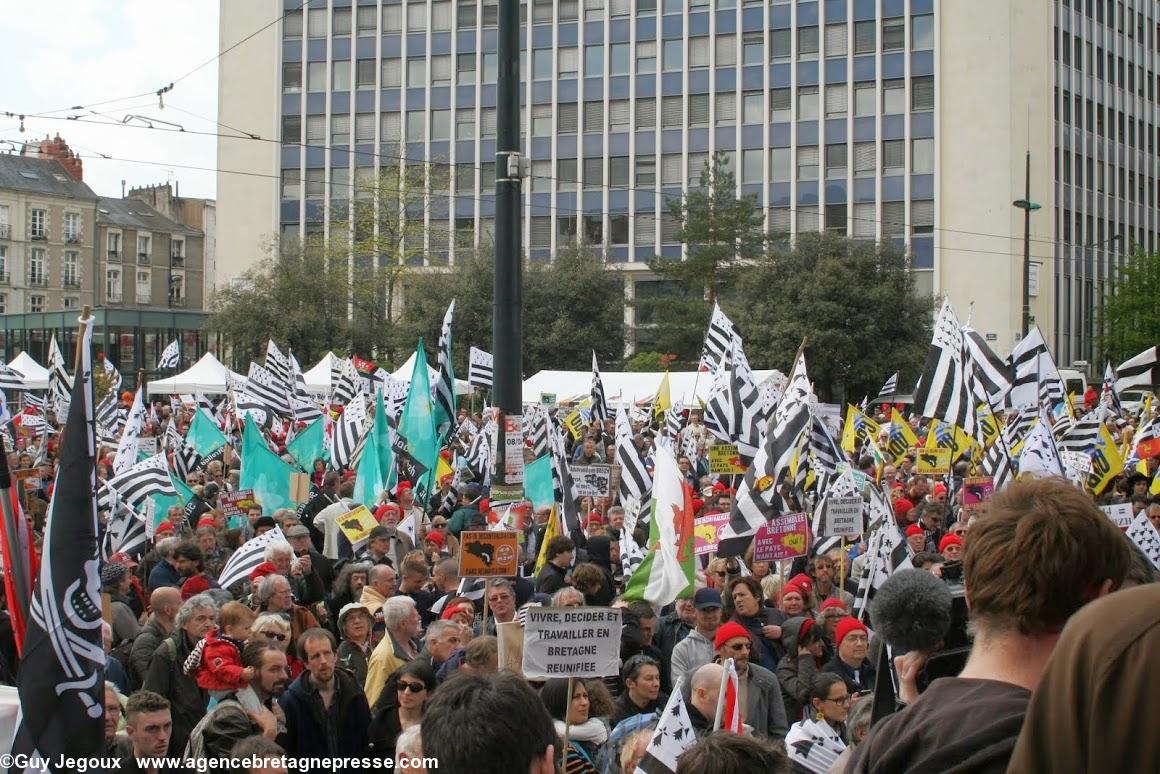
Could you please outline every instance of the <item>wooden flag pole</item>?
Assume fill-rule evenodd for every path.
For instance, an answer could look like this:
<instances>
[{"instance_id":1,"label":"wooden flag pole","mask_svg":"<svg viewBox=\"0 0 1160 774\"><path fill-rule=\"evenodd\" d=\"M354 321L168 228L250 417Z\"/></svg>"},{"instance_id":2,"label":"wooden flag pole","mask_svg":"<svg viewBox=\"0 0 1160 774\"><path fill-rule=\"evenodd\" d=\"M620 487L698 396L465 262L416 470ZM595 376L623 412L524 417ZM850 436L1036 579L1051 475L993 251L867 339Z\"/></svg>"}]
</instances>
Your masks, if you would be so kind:
<instances>
[{"instance_id":1,"label":"wooden flag pole","mask_svg":"<svg viewBox=\"0 0 1160 774\"><path fill-rule=\"evenodd\" d=\"M488 616L488 600L490 589L490 584L491 578L489 577L485 579L485 586L484 590L482 614L481 634L486 634L486 620ZM497 637L498 635L498 627L497 629Z\"/></svg>"},{"instance_id":2,"label":"wooden flag pole","mask_svg":"<svg viewBox=\"0 0 1160 774\"><path fill-rule=\"evenodd\" d=\"M80 367L82 352L82 347L84 335L91 312L91 305L84 305L78 325L78 337L75 349L74 358L74 378L76 372Z\"/></svg>"},{"instance_id":3,"label":"wooden flag pole","mask_svg":"<svg viewBox=\"0 0 1160 774\"><path fill-rule=\"evenodd\" d=\"M836 582L838 590L838 600L842 601L842 592L844 589L846 555L847 551L846 546L846 536L842 534L840 542L840 562L839 573Z\"/></svg>"},{"instance_id":4,"label":"wooden flag pole","mask_svg":"<svg viewBox=\"0 0 1160 774\"><path fill-rule=\"evenodd\" d=\"M573 692L574 688L574 677L570 675L568 678L567 689L567 702L565 706L565 727L563 736L561 758L561 771L566 770L566 766L570 727L569 718Z\"/></svg>"}]
</instances>

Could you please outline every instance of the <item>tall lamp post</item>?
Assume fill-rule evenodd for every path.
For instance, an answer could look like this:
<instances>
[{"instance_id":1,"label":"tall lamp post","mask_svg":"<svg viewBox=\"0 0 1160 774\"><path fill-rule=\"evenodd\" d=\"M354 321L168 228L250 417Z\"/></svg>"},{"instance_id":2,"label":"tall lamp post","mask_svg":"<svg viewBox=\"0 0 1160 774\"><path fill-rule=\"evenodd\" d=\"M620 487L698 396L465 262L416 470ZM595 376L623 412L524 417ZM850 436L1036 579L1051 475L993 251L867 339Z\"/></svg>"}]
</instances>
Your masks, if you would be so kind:
<instances>
[{"instance_id":1,"label":"tall lamp post","mask_svg":"<svg viewBox=\"0 0 1160 774\"><path fill-rule=\"evenodd\" d=\"M1041 209L1041 205L1031 200L1031 183L1030 172L1031 158L1029 149L1026 154L1025 171L1025 193L1024 197L1013 202L1013 206L1024 210L1024 247L1022 297L1022 335L1026 336L1029 332L1031 324L1030 301L1030 276L1031 268L1030 245L1030 216L1033 211Z\"/></svg>"},{"instance_id":2,"label":"tall lamp post","mask_svg":"<svg viewBox=\"0 0 1160 774\"><path fill-rule=\"evenodd\" d=\"M1097 364L1100 360L1095 357L1097 331L1097 309L1100 317L1102 317L1105 297L1105 271L1101 271L1093 278L1093 288L1095 299L1090 308L1086 309L1087 316L1088 360ZM1109 248L1121 240L1120 234L1115 234L1102 242L1085 244L1085 273L1094 273L1088 271L1086 250L1099 250L1103 248Z\"/></svg>"}]
</instances>

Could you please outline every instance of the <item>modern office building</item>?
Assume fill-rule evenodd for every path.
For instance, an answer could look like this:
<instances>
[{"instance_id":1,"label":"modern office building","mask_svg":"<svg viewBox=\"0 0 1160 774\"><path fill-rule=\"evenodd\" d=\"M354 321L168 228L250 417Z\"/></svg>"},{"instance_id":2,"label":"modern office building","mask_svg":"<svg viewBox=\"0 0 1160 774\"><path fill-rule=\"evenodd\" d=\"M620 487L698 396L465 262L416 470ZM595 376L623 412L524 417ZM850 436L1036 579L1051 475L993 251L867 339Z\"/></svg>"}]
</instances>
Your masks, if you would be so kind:
<instances>
[{"instance_id":1,"label":"modern office building","mask_svg":"<svg viewBox=\"0 0 1160 774\"><path fill-rule=\"evenodd\" d=\"M822 229L906 246L920 290L949 294L956 311L1004 355L1022 333L1024 218L1011 201L1024 197L1026 153L1030 151L1031 200L1043 206L1031 215L1030 311L1064 363L1090 357L1093 314L1108 273L1129 243L1155 246L1153 89L1156 1L1084 2L1080 0L823 0L532 0L521 5L523 146L529 173L524 185L523 246L532 260L549 260L554 250L581 239L602 247L609 263L628 273L628 295L664 294L644 263L652 255L681 256L667 203L698 182L703 163L717 150L728 154L742 193L756 196L769 229L794 235ZM311 0L221 0L220 122L264 139L224 138L219 141L219 286L253 263L273 238L320 232L358 183L401 157L449 164L450 184L427 211L427 253L441 260L490 239L494 220L497 45L497 0Z\"/></svg>"}]
</instances>

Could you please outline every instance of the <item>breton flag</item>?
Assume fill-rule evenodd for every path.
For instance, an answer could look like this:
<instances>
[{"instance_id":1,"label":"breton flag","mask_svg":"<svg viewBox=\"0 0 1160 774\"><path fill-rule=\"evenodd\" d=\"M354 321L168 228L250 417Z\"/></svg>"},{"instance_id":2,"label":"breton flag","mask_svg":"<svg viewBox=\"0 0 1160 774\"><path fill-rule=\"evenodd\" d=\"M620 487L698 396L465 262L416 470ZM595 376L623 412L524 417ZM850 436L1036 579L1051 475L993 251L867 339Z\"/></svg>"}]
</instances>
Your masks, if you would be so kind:
<instances>
[{"instance_id":1,"label":"breton flag","mask_svg":"<svg viewBox=\"0 0 1160 774\"><path fill-rule=\"evenodd\" d=\"M760 395L754 382L753 375L743 349L740 337L735 335L731 343L732 358L730 380L731 427L733 431L733 441L738 447L739 454L747 464L755 457L761 444L761 439L766 425L765 414L762 410Z\"/></svg>"},{"instance_id":2,"label":"breton flag","mask_svg":"<svg viewBox=\"0 0 1160 774\"><path fill-rule=\"evenodd\" d=\"M622 501L633 498L643 503L649 500L653 484L653 480L633 440L632 427L627 414L623 407L617 410L615 440L615 460L621 466L620 493Z\"/></svg>"},{"instance_id":3,"label":"breton flag","mask_svg":"<svg viewBox=\"0 0 1160 774\"><path fill-rule=\"evenodd\" d=\"M786 754L794 770L803 770L811 772L828 772L847 747L839 732L825 720L810 716L792 725L785 739Z\"/></svg>"},{"instance_id":4,"label":"breton flag","mask_svg":"<svg viewBox=\"0 0 1160 774\"><path fill-rule=\"evenodd\" d=\"M728 362L731 354L728 350L721 357L719 365L713 369L713 382L706 400L703 415L703 422L706 428L717 438L724 443L730 443L732 436L730 424L731 420L730 401L730 382Z\"/></svg>"},{"instance_id":5,"label":"breton flag","mask_svg":"<svg viewBox=\"0 0 1160 774\"><path fill-rule=\"evenodd\" d=\"M354 451L364 432L367 415L365 398L360 391L345 407L342 415L334 426L331 448L332 465L337 471L352 465Z\"/></svg>"},{"instance_id":6,"label":"breton flag","mask_svg":"<svg viewBox=\"0 0 1160 774\"><path fill-rule=\"evenodd\" d=\"M50 346L48 363L49 377L49 392L52 399L50 405L57 417L57 423L64 416L69 413L69 378L65 368L65 360L53 333L50 342Z\"/></svg>"},{"instance_id":7,"label":"breton flag","mask_svg":"<svg viewBox=\"0 0 1160 774\"><path fill-rule=\"evenodd\" d=\"M491 389L493 385L493 355L474 346L470 348L468 381L471 385L485 389Z\"/></svg>"},{"instance_id":8,"label":"breton flag","mask_svg":"<svg viewBox=\"0 0 1160 774\"><path fill-rule=\"evenodd\" d=\"M720 309L719 305L715 302L709 325L704 342L699 365L699 371L713 371L726 353L730 350L732 340L738 336L731 321Z\"/></svg>"},{"instance_id":9,"label":"breton flag","mask_svg":"<svg viewBox=\"0 0 1160 774\"><path fill-rule=\"evenodd\" d=\"M1050 477L1055 476L1066 477L1066 472L1059 455L1045 412L1040 408L1038 422L1032 427L1024 440L1019 457L1019 475L1030 474L1036 477Z\"/></svg>"},{"instance_id":10,"label":"breton flag","mask_svg":"<svg viewBox=\"0 0 1160 774\"><path fill-rule=\"evenodd\" d=\"M656 729L634 774L675 774L679 757L698 741L682 696L683 676L677 678L667 703L661 715Z\"/></svg>"},{"instance_id":11,"label":"breton flag","mask_svg":"<svg viewBox=\"0 0 1160 774\"><path fill-rule=\"evenodd\" d=\"M560 513L565 529L564 534L570 534L581 526L576 504L578 496L565 449L564 441L561 431L553 426L549 433L549 444L551 451L554 502L560 503Z\"/></svg>"},{"instance_id":12,"label":"breton flag","mask_svg":"<svg viewBox=\"0 0 1160 774\"><path fill-rule=\"evenodd\" d=\"M267 546L276 541L286 541L279 526L275 528L246 542L231 555L219 575L218 583L221 588L227 589L242 580L248 579L251 572L265 560L264 553Z\"/></svg>"},{"instance_id":13,"label":"breton flag","mask_svg":"<svg viewBox=\"0 0 1160 774\"><path fill-rule=\"evenodd\" d=\"M108 390L115 393L120 390L123 382L122 376L113 363L107 356L102 359L103 370L107 378L108 386Z\"/></svg>"},{"instance_id":14,"label":"breton flag","mask_svg":"<svg viewBox=\"0 0 1160 774\"><path fill-rule=\"evenodd\" d=\"M17 681L21 711L12 753L39 754L47 763L57 761L59 757L94 758L105 754L102 732L104 724L104 671L107 658L102 646L102 608L100 588L97 511L95 505L96 484L91 345L93 319L84 320L80 364L73 381L68 417L61 435L57 475L47 515L40 566L30 608L30 617Z\"/></svg>"},{"instance_id":15,"label":"breton flag","mask_svg":"<svg viewBox=\"0 0 1160 774\"><path fill-rule=\"evenodd\" d=\"M288 383L266 368L254 362L250 362L245 393L259 401L272 413L285 417L291 416L290 405L288 399Z\"/></svg>"},{"instance_id":16,"label":"breton flag","mask_svg":"<svg viewBox=\"0 0 1160 774\"><path fill-rule=\"evenodd\" d=\"M177 429L175 423L169 422L166 431L167 446L173 454L173 468L182 481L185 481L191 472L197 469L200 460L200 456L191 444L187 444Z\"/></svg>"},{"instance_id":17,"label":"breton flag","mask_svg":"<svg viewBox=\"0 0 1160 774\"><path fill-rule=\"evenodd\" d=\"M496 432L497 424L493 421L489 420L481 431L474 436L466 454L465 459L478 482L485 484L489 482L492 463L492 449L491 436Z\"/></svg>"},{"instance_id":18,"label":"breton flag","mask_svg":"<svg viewBox=\"0 0 1160 774\"><path fill-rule=\"evenodd\" d=\"M839 444L823 420L819 417L811 413L809 436L809 449L812 453L813 464L819 475L836 473L839 462L846 462L846 457Z\"/></svg>"},{"instance_id":19,"label":"breton flag","mask_svg":"<svg viewBox=\"0 0 1160 774\"><path fill-rule=\"evenodd\" d=\"M1145 512L1140 512L1134 519L1126 532L1126 536L1142 551L1154 568L1160 570L1160 535Z\"/></svg>"},{"instance_id":20,"label":"breton flag","mask_svg":"<svg viewBox=\"0 0 1160 774\"><path fill-rule=\"evenodd\" d=\"M1116 369L1117 378L1115 384L1115 389L1120 392L1132 387L1142 387L1149 388L1160 381L1160 374L1158 374L1158 346L1153 346L1120 364Z\"/></svg>"},{"instance_id":21,"label":"breton flag","mask_svg":"<svg viewBox=\"0 0 1160 774\"><path fill-rule=\"evenodd\" d=\"M453 298L444 316L438 346L438 379L435 386L434 417L437 438L444 439L453 427L456 416L455 380L454 367L451 359L452 347L452 327L455 309L455 301Z\"/></svg>"},{"instance_id":22,"label":"breton flag","mask_svg":"<svg viewBox=\"0 0 1160 774\"><path fill-rule=\"evenodd\" d=\"M118 474L127 470L137 462L139 443L139 439L144 428L145 416L142 387L138 387L126 421L112 466L114 474Z\"/></svg>"},{"instance_id":23,"label":"breton flag","mask_svg":"<svg viewBox=\"0 0 1160 774\"><path fill-rule=\"evenodd\" d=\"M279 349L273 340L268 340L265 361L265 368L279 380L284 384L290 384L292 375L289 360Z\"/></svg>"},{"instance_id":24,"label":"breton flag","mask_svg":"<svg viewBox=\"0 0 1160 774\"><path fill-rule=\"evenodd\" d=\"M1007 361L1012 377L1012 385L1007 398L1007 405L1014 408L1022 408L1026 406L1040 403L1040 383L1045 382L1049 385L1046 397L1056 402L1065 399L1066 395L1058 376L1057 368L1040 330L1035 326L1029 333L1020 340L1012 350Z\"/></svg>"},{"instance_id":25,"label":"breton flag","mask_svg":"<svg viewBox=\"0 0 1160 774\"><path fill-rule=\"evenodd\" d=\"M975 414L965 376L963 359L964 337L948 297L944 302L935 326L931 345L923 372L914 396L914 409L920 416L938 419L961 428L970 435L974 432Z\"/></svg>"},{"instance_id":26,"label":"breton flag","mask_svg":"<svg viewBox=\"0 0 1160 774\"><path fill-rule=\"evenodd\" d=\"M117 443L120 437L121 425L118 400L115 391L109 390L97 406L95 410L95 417L99 439L104 443Z\"/></svg>"},{"instance_id":27,"label":"breton flag","mask_svg":"<svg viewBox=\"0 0 1160 774\"><path fill-rule=\"evenodd\" d=\"M1094 409L1075 422L1071 426L1058 442L1058 449L1063 450L1084 453L1090 453L1098 443L1104 410L1102 406Z\"/></svg>"},{"instance_id":28,"label":"breton flag","mask_svg":"<svg viewBox=\"0 0 1160 774\"><path fill-rule=\"evenodd\" d=\"M157 365L157 370L161 370L175 368L179 365L180 357L179 341L175 338L162 352Z\"/></svg>"},{"instance_id":29,"label":"breton flag","mask_svg":"<svg viewBox=\"0 0 1160 774\"><path fill-rule=\"evenodd\" d=\"M593 350L592 357L592 379L591 392L592 406L591 410L593 419L603 422L610 418L610 412L606 401L604 389L597 361L596 353Z\"/></svg>"},{"instance_id":30,"label":"breton flag","mask_svg":"<svg viewBox=\"0 0 1160 774\"><path fill-rule=\"evenodd\" d=\"M683 405L681 401L677 401L672 407L665 411L662 429L662 433L671 439L675 440L683 429L685 425L685 415Z\"/></svg>"},{"instance_id":31,"label":"breton flag","mask_svg":"<svg viewBox=\"0 0 1160 774\"><path fill-rule=\"evenodd\" d=\"M531 422L527 425L525 432L530 441L533 456L538 459L549 451L549 428L551 421L546 411L542 409L531 410ZM465 418L464 422L470 423Z\"/></svg>"},{"instance_id":32,"label":"breton flag","mask_svg":"<svg viewBox=\"0 0 1160 774\"><path fill-rule=\"evenodd\" d=\"M340 374L338 380L334 382L332 373L333 404L346 405L352 402L356 395L363 394L361 379L351 360L348 358L342 362Z\"/></svg>"},{"instance_id":33,"label":"breton flag","mask_svg":"<svg viewBox=\"0 0 1160 774\"><path fill-rule=\"evenodd\" d=\"M867 551L867 560L863 566L852 609L852 615L859 620L864 620L870 602L879 588L896 571L913 567L913 554L892 513L889 518L882 520L878 528L870 535Z\"/></svg>"},{"instance_id":34,"label":"breton flag","mask_svg":"<svg viewBox=\"0 0 1160 774\"><path fill-rule=\"evenodd\" d=\"M627 584L633 574L643 561L646 556L633 535L632 531L628 529L626 521L626 527L622 529L619 538L621 565L623 576L623 583ZM626 502L626 512L628 507ZM635 507L639 508L639 503Z\"/></svg>"},{"instance_id":35,"label":"breton flag","mask_svg":"<svg viewBox=\"0 0 1160 774\"><path fill-rule=\"evenodd\" d=\"M968 326L962 328L964 348L965 363L969 365L973 379L970 386L976 404L984 404L990 410L1003 404L1012 385L1012 372L1009 365L995 354L978 332Z\"/></svg>"},{"instance_id":36,"label":"breton flag","mask_svg":"<svg viewBox=\"0 0 1160 774\"><path fill-rule=\"evenodd\" d=\"M880 399L893 396L897 393L898 388L899 372L896 371L889 377L883 385L877 397Z\"/></svg>"},{"instance_id":37,"label":"breton flag","mask_svg":"<svg viewBox=\"0 0 1160 774\"><path fill-rule=\"evenodd\" d=\"M109 479L101 488L98 500L98 507L102 509L111 508L117 499L135 508L148 497L154 495L177 497L177 492L172 483L164 453L158 453L143 460Z\"/></svg>"},{"instance_id":38,"label":"breton flag","mask_svg":"<svg viewBox=\"0 0 1160 774\"><path fill-rule=\"evenodd\" d=\"M149 539L144 518L140 517L127 507L117 508L116 516L110 517L104 539L102 549L102 553L106 558L118 553L123 553L136 560L148 549Z\"/></svg>"},{"instance_id":39,"label":"breton flag","mask_svg":"<svg viewBox=\"0 0 1160 774\"><path fill-rule=\"evenodd\" d=\"M21 373L0 362L0 390L28 390L24 377Z\"/></svg>"},{"instance_id":40,"label":"breton flag","mask_svg":"<svg viewBox=\"0 0 1160 774\"><path fill-rule=\"evenodd\" d=\"M694 517L691 488L684 480L672 450L661 447L656 450L652 508L652 515L649 524L648 553L624 589L623 598L627 600L645 600L659 608L671 603L680 596L691 594L694 583Z\"/></svg>"},{"instance_id":41,"label":"breton flag","mask_svg":"<svg viewBox=\"0 0 1160 774\"><path fill-rule=\"evenodd\" d=\"M1102 404L1115 414L1114 416L1119 417L1122 412L1122 406L1118 395L1118 391L1115 386L1116 376L1109 361L1106 365L1102 391Z\"/></svg>"}]
</instances>

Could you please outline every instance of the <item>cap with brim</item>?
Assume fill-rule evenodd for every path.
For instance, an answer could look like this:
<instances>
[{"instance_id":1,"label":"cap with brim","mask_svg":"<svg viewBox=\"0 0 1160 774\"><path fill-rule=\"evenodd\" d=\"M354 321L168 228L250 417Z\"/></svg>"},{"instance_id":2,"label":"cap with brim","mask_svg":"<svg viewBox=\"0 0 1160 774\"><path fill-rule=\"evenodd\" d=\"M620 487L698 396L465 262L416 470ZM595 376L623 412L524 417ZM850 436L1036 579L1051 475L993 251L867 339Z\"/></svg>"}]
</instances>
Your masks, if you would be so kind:
<instances>
[{"instance_id":1,"label":"cap with brim","mask_svg":"<svg viewBox=\"0 0 1160 774\"><path fill-rule=\"evenodd\" d=\"M373 619L373 615L370 609L364 604L357 602L346 603L341 609L337 619L337 623L340 630L344 623L346 617L352 612L360 609Z\"/></svg>"}]
</instances>

